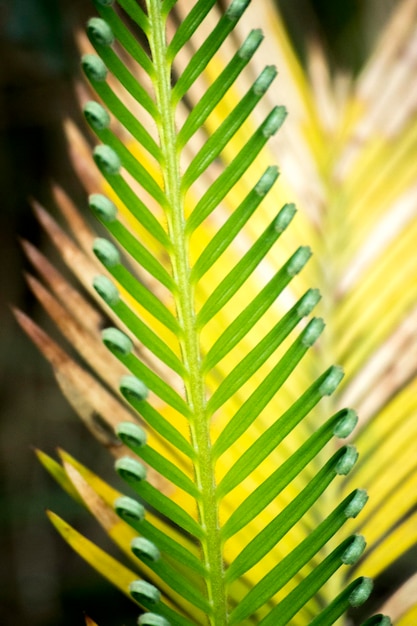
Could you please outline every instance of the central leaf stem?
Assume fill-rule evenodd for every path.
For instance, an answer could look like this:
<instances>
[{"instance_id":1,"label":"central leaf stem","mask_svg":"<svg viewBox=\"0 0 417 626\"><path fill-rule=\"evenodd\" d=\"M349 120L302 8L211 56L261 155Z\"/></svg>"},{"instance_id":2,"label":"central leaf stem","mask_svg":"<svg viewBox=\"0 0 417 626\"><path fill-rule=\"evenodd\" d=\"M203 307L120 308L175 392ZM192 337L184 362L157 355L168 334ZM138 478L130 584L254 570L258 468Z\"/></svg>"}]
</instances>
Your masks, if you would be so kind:
<instances>
[{"instance_id":1,"label":"central leaf stem","mask_svg":"<svg viewBox=\"0 0 417 626\"><path fill-rule=\"evenodd\" d=\"M164 162L163 171L165 192L168 203L166 214L168 230L172 244L171 259L173 276L177 289L175 296L178 318L182 331L180 342L183 361L188 375L184 382L188 403L191 410L190 425L191 441L196 453L195 468L195 477L200 496L197 504L200 521L206 537L202 542L203 557L207 571L206 577L208 598L212 609L212 614L208 616L208 623L212 626L226 626L228 622L220 528L209 420L206 413L206 393L201 367L200 337L196 325L196 319L194 290L190 280L189 239L185 231L185 223L184 198L181 189L181 178L179 158L176 143L175 111L171 99L171 65L167 58L167 46L165 30L165 20L161 14L161 0L148 0L148 13L150 25L149 39L155 70L154 88L160 118L157 122Z\"/></svg>"}]
</instances>

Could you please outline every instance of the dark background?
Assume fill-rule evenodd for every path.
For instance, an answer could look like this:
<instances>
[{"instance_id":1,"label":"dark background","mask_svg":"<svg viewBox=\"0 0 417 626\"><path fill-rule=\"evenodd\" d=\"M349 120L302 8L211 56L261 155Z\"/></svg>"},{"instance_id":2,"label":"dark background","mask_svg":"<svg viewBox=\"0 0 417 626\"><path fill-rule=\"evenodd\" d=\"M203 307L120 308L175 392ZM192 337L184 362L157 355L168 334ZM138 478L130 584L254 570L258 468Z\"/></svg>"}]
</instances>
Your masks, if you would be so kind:
<instances>
[{"instance_id":1,"label":"dark background","mask_svg":"<svg viewBox=\"0 0 417 626\"><path fill-rule=\"evenodd\" d=\"M79 64L72 37L75 26L82 25L94 11L87 0L0 0L0 346L0 392L1 402L0 435L0 623L4 626L74 626L84 624L83 611L87 612L102 626L137 623L134 607L67 548L46 520L44 510L46 505L61 514L78 528L106 545L106 541L86 512L76 507L49 478L36 461L31 447L36 446L52 454L56 443L63 444L74 456L113 480L111 462L103 451L88 440L88 451L84 446L85 431L59 393L48 367L14 322L9 305L16 305L47 326L47 321L25 287L21 272L28 268L19 247L18 237L25 237L43 248L47 247L31 213L28 197L33 197L51 207L49 186L51 178L59 181L82 206L84 199L68 164L62 121L67 115L77 119L79 115L71 86ZM312 32L320 34L325 42L333 68L359 69L396 0L280 0L280 5L302 59L307 35Z\"/></svg>"}]
</instances>

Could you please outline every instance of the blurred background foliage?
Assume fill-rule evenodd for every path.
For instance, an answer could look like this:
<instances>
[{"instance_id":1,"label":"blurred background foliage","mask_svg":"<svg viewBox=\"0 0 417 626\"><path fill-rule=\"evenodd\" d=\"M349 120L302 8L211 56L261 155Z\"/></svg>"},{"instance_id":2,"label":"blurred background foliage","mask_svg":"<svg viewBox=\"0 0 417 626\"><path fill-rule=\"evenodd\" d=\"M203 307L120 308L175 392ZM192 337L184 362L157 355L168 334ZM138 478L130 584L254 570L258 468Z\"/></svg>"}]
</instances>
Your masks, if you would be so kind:
<instances>
[{"instance_id":1,"label":"blurred background foliage","mask_svg":"<svg viewBox=\"0 0 417 626\"><path fill-rule=\"evenodd\" d=\"M54 331L26 289L22 272L26 265L20 250L18 237L26 238L47 250L47 246L32 215L28 198L34 197L51 208L49 185L51 179L57 180L82 207L86 202L68 163L62 121L68 115L78 121L79 115L73 91L73 81L78 72L79 61L73 38L74 29L82 26L94 10L87 0L0 0L0 242L1 307L0 312L0 382L1 404L0 453L1 492L0 497L0 623L4 626L27 624L31 626L73 626L84 623L82 611L87 611L100 625L135 624L136 618L130 602L115 591L66 547L47 522L43 509L48 505L85 533L95 537L99 531L88 514L75 506L48 477L37 463L30 447L37 446L51 454L58 442L87 466L94 457L94 468L114 483L112 463L100 446L88 436L61 396L47 366L36 350L17 327L10 313L9 304L21 307L44 325L53 336ZM396 3L391 0L276 0L302 60L310 37L318 37L323 41L333 71L359 72L388 16Z\"/></svg>"}]
</instances>

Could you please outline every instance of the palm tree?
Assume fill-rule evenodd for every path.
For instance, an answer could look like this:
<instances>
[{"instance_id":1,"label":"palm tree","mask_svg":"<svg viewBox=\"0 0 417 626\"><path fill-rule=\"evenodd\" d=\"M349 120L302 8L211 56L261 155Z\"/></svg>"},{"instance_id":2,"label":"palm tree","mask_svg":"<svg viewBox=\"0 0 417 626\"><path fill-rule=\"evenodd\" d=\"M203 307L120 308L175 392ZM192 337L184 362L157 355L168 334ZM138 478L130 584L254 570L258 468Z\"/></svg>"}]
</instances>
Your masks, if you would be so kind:
<instances>
[{"instance_id":1,"label":"palm tree","mask_svg":"<svg viewBox=\"0 0 417 626\"><path fill-rule=\"evenodd\" d=\"M69 198L58 187L55 192L69 235L39 206L37 216L82 287L96 299L97 307L71 285L28 243L25 250L47 286L32 278L30 287L85 363L79 365L21 312L18 320L51 363L62 390L90 430L116 458L116 469L140 500L119 493L65 452L60 463L39 452L40 460L66 490L89 509L130 560L129 568L115 560L51 512L51 520L68 542L98 570L145 609L139 624L333 624L342 615L345 623L388 624L387 611L399 626L416 623L416 575L402 576L416 542L415 366L416 332L415 240L417 199L414 64L416 1L400 2L359 76L330 75L325 55L315 39L308 45L308 72L300 65L274 3L235 0L224 11L212 0L198 0L191 10L186 2L147 0L145 10L130 0L119 0L117 8L106 0L96 0L99 17L92 18L79 42L89 86L79 87L84 114L99 141L91 161L89 144L74 124L67 125L72 161L89 195L89 204L112 238L95 237ZM392 567L399 582L388 599L378 597L358 610L370 593L372 576L378 587Z\"/></svg>"}]
</instances>

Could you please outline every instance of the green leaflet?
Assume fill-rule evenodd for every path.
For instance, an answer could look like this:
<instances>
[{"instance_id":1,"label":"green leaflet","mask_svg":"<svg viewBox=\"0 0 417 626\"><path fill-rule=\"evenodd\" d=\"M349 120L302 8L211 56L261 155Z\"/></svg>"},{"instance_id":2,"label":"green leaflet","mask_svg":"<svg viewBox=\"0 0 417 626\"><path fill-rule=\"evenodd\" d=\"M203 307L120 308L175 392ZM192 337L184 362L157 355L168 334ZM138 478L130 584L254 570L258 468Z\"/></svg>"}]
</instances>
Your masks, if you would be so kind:
<instances>
[{"instance_id":1,"label":"green leaflet","mask_svg":"<svg viewBox=\"0 0 417 626\"><path fill-rule=\"evenodd\" d=\"M342 502L316 529L311 532L309 536L287 556L283 559L255 586L251 590L230 616L230 624L239 623L253 613L272 594L276 592L298 572L325 544L346 521L346 502Z\"/></svg>"},{"instance_id":2,"label":"green leaflet","mask_svg":"<svg viewBox=\"0 0 417 626\"><path fill-rule=\"evenodd\" d=\"M333 367L322 375L299 399L258 438L248 450L243 453L220 483L218 489L219 495L224 495L236 486L272 452L292 429L314 408L324 395L328 395L333 392L343 375L339 368Z\"/></svg>"},{"instance_id":3,"label":"green leaflet","mask_svg":"<svg viewBox=\"0 0 417 626\"><path fill-rule=\"evenodd\" d=\"M286 597L261 623L264 626L283 626L287 624L301 606L305 603L307 598L317 592L320 588L338 568L345 564L354 564L359 558L365 547L365 543L362 536L356 536L345 540L327 557L290 593ZM322 619L325 619L322 614Z\"/></svg>"},{"instance_id":4,"label":"green leaflet","mask_svg":"<svg viewBox=\"0 0 417 626\"><path fill-rule=\"evenodd\" d=\"M270 550L276 545L304 514L316 501L337 474L334 470L335 459L331 459L317 474L299 495L271 522L264 529L258 536L247 545L227 570L227 579L231 581L242 575L254 565Z\"/></svg>"},{"instance_id":5,"label":"green leaflet","mask_svg":"<svg viewBox=\"0 0 417 626\"><path fill-rule=\"evenodd\" d=\"M233 29L237 21L242 15L250 0L235 0L225 13L221 18L215 28L201 45L194 55L182 74L179 78L173 90L172 101L174 105L183 97L197 78L200 75L222 43ZM178 47L174 39L172 49L168 46L166 57L169 62ZM202 9L204 0L200 0L199 4ZM181 41L181 47L185 42ZM182 37L181 31L179 36ZM188 36L190 36L190 30Z\"/></svg>"},{"instance_id":6,"label":"green leaflet","mask_svg":"<svg viewBox=\"0 0 417 626\"><path fill-rule=\"evenodd\" d=\"M312 254L303 244L268 279L258 281L259 267L292 222L296 206L286 203L243 254L235 255L234 244L278 178L277 166L271 163L206 244L195 244L195 229L204 228L285 120L285 107L274 106L228 161L224 155L277 75L274 66L267 66L199 149L191 149L192 143L252 58L261 42L263 33L253 29L179 126L176 112L247 8L248 0L234 0L204 36L179 73L174 63L216 4L213 0L198 0L168 40L167 20L175 1L146 0L144 10L134 0L96 1L100 17L89 20L86 31L98 55L84 55L82 62L85 74L101 102L89 101L83 112L99 143L93 150L93 159L111 191L111 199L99 189L88 200L91 208L131 262L127 268L117 247L107 238L96 239L92 248L107 272L94 278L94 287L118 322L102 331L103 342L128 371L116 386L147 427L121 421L116 433L133 455L118 458L115 469L141 501L123 497L114 504L117 515L138 533L130 548L151 578L132 582L129 587L132 597L147 610L138 623L159 626L200 624L201 614L209 626L230 626L243 623L288 624L341 566L354 564L364 549L364 540L357 536L339 539L337 547L327 545L348 519L358 514L368 498L360 489L321 516L317 508L338 475L348 474L358 453L351 445L328 451L334 437L348 437L358 420L353 410L343 409L311 428L312 414L323 397L333 394L344 373L335 365L308 383L305 392L279 415L266 415L278 391L290 381L302 359L312 352L324 328L323 319L309 317L321 294L312 287L268 327L259 340L224 373L222 362L249 338L256 323L271 313L278 297L296 278ZM319 522L292 551L254 583L248 577L251 570L281 542L313 510ZM229 546L285 489L308 469L310 479L295 498L253 533L248 544L229 551ZM359 605L371 591L368 579L361 579L344 588L311 624L331 624L351 605ZM244 289L248 302L228 320L214 339L207 330ZM232 497L272 454L275 468L235 502ZM218 284L199 291L210 268L230 255L234 260ZM281 443L310 416L299 448L289 453ZM215 161L221 172L201 191L196 191ZM298 584L280 601L275 596L293 578ZM136 101L138 116L123 102L123 89ZM116 120L133 138L129 146L118 136ZM255 379L270 358L273 364L260 382ZM249 446L237 451L239 438L253 437ZM119 215L119 204L124 204L134 221ZM194 155L183 167L183 155L189 147ZM226 470L221 463L233 451L233 461ZM146 519L146 509L153 510L154 523ZM252 386L247 396L239 394L249 382ZM147 233L135 232L135 219ZM143 463L157 472L156 482ZM252 426L262 429L255 438L251 433ZM140 29L140 37L135 37L132 22ZM310 563L309 574L299 574Z\"/></svg>"},{"instance_id":7,"label":"green leaflet","mask_svg":"<svg viewBox=\"0 0 417 626\"><path fill-rule=\"evenodd\" d=\"M208 166L215 160L249 115L266 92L276 75L276 71L275 67L271 66L265 68L253 85L250 90L242 99L236 107L219 127L208 139L194 158L191 164L184 174L182 180L182 184L183 188L187 188L201 176Z\"/></svg>"},{"instance_id":8,"label":"green leaflet","mask_svg":"<svg viewBox=\"0 0 417 626\"><path fill-rule=\"evenodd\" d=\"M270 167L266 171L256 185L249 193L245 199L235 210L230 216L227 221L218 231L203 251L191 270L190 281L199 280L210 268L227 248L262 201L262 199L270 189L278 176L278 170L274 167Z\"/></svg>"},{"instance_id":9,"label":"green leaflet","mask_svg":"<svg viewBox=\"0 0 417 626\"><path fill-rule=\"evenodd\" d=\"M204 194L194 209L192 214L187 222L187 233L191 234L214 210L222 202L226 195L244 174L266 143L268 139L276 133L286 117L286 112L283 107L276 106L265 119L262 125L257 129L241 151L226 168L223 172ZM186 184L183 192L188 188Z\"/></svg>"},{"instance_id":10,"label":"green leaflet","mask_svg":"<svg viewBox=\"0 0 417 626\"><path fill-rule=\"evenodd\" d=\"M254 271L263 258L278 239L287 224L290 220L295 211L293 205L286 205L278 215L267 228L252 247L229 273L212 293L198 314L197 321L198 326L202 327L210 321L232 297ZM281 221L285 223L284 227L281 226Z\"/></svg>"},{"instance_id":11,"label":"green leaflet","mask_svg":"<svg viewBox=\"0 0 417 626\"><path fill-rule=\"evenodd\" d=\"M194 457L194 451L188 442L175 427L174 425L169 422L156 410L147 402L145 402L146 395L142 393L143 388L147 389L140 380L133 376L125 376L120 381L120 390L122 394L143 419L159 434L186 455L190 457Z\"/></svg>"},{"instance_id":12,"label":"green leaflet","mask_svg":"<svg viewBox=\"0 0 417 626\"><path fill-rule=\"evenodd\" d=\"M203 366L205 370L209 370L223 358L251 329L255 324L270 307L291 280L304 266L310 257L311 253L310 249L306 247L300 247L286 263L236 318L223 332L208 352L203 362Z\"/></svg>"},{"instance_id":13,"label":"green leaflet","mask_svg":"<svg viewBox=\"0 0 417 626\"><path fill-rule=\"evenodd\" d=\"M263 39L262 31L254 30L249 35L241 47L216 80L211 84L206 92L192 110L178 134L178 147L182 148L192 136L202 125L229 88L233 83L250 60ZM201 2L207 6L208 3Z\"/></svg>"}]
</instances>

